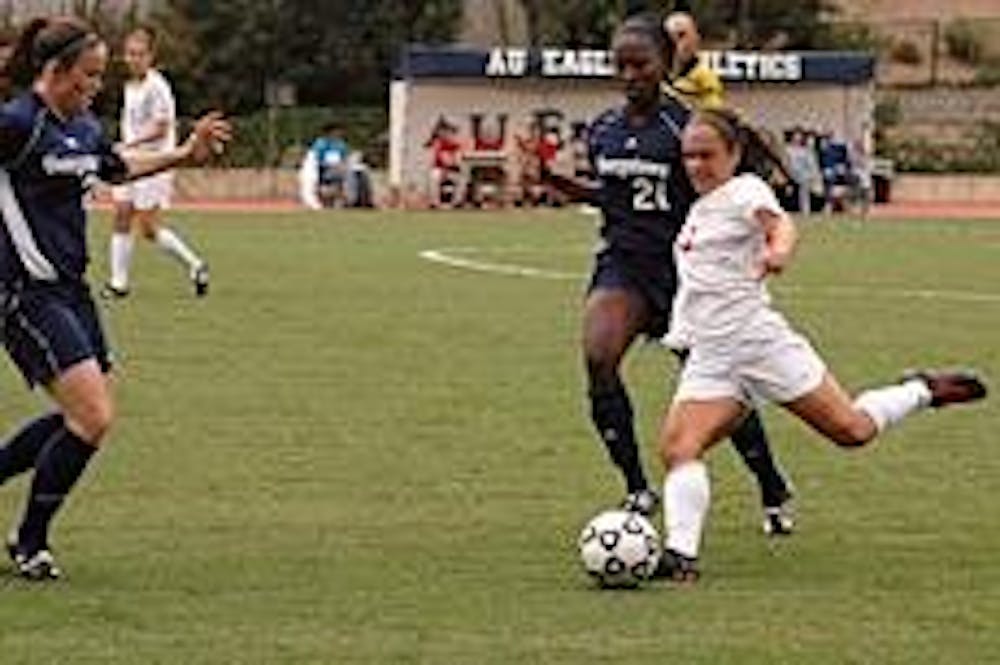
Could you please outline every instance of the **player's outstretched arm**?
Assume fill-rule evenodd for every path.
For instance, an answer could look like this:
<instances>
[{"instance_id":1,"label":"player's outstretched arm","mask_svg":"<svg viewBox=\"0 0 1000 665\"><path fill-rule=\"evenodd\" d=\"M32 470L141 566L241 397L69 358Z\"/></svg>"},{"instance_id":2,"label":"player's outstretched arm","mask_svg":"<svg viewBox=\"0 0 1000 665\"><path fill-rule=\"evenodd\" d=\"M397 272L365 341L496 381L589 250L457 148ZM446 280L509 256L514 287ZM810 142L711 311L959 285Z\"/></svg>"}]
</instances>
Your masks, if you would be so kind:
<instances>
[{"instance_id":1,"label":"player's outstretched arm","mask_svg":"<svg viewBox=\"0 0 1000 665\"><path fill-rule=\"evenodd\" d=\"M184 142L174 149L154 152L135 150L122 150L120 155L127 168L123 181L133 180L155 174L178 166L202 164L206 162L214 155L221 154L232 137L232 127L220 112L214 111L203 116L197 120L190 134Z\"/></svg>"},{"instance_id":2,"label":"player's outstretched arm","mask_svg":"<svg viewBox=\"0 0 1000 665\"><path fill-rule=\"evenodd\" d=\"M541 169L541 178L542 182L554 188L571 199L572 201L592 204L596 205L598 189L594 186L587 183L554 173L546 169Z\"/></svg>"}]
</instances>

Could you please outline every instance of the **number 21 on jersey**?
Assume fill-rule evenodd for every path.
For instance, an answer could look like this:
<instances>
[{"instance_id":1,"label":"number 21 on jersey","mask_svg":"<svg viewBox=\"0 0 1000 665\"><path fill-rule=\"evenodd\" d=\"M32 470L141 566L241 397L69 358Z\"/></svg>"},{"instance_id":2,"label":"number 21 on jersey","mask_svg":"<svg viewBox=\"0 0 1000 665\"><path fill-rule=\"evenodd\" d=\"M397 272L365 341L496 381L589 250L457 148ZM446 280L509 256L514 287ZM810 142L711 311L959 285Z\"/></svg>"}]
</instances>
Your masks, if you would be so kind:
<instances>
[{"instance_id":1,"label":"number 21 on jersey","mask_svg":"<svg viewBox=\"0 0 1000 665\"><path fill-rule=\"evenodd\" d=\"M633 210L639 212L665 212L671 210L671 205L667 195L667 181L659 179L655 179L647 176L637 176L632 180Z\"/></svg>"}]
</instances>

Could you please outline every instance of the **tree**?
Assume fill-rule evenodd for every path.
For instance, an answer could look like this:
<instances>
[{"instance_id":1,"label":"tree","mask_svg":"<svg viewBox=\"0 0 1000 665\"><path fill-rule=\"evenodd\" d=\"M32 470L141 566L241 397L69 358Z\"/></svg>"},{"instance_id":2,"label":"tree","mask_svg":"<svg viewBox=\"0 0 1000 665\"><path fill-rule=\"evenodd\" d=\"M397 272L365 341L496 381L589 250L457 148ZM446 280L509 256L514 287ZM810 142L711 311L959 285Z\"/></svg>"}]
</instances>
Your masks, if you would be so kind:
<instances>
[{"instance_id":1,"label":"tree","mask_svg":"<svg viewBox=\"0 0 1000 665\"><path fill-rule=\"evenodd\" d=\"M771 46L785 48L814 48L828 45L830 41L831 27L829 20L838 10L834 0L798 0L794 2L782 0L693 0L688 3L692 12L697 18L702 31L708 37L725 40L740 48L758 48Z\"/></svg>"},{"instance_id":2,"label":"tree","mask_svg":"<svg viewBox=\"0 0 1000 665\"><path fill-rule=\"evenodd\" d=\"M295 85L302 103L324 104L347 101L380 101L385 98L391 73L401 47L412 40L433 43L451 41L461 18L461 0L413 0L403 3L392 0L221 0L209 3L202 0L171 0L155 20L187 25L181 37L193 50L183 63L170 63L180 88L196 98L195 105L219 105L242 113L264 106L267 84L278 81Z\"/></svg>"},{"instance_id":3,"label":"tree","mask_svg":"<svg viewBox=\"0 0 1000 665\"><path fill-rule=\"evenodd\" d=\"M627 13L632 3L627 0L561 0L557 2L550 0L520 0L526 16L530 46L556 45L573 48L586 47L602 48L608 46L615 27Z\"/></svg>"}]
</instances>

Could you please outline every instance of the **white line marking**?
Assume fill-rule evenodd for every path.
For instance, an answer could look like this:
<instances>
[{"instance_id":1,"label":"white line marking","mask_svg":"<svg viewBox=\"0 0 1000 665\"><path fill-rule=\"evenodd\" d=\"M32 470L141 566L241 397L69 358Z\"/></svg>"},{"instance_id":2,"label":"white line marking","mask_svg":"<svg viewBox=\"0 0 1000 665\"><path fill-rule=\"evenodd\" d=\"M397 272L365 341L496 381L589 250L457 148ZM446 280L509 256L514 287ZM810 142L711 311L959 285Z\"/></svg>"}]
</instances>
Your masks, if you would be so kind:
<instances>
[{"instance_id":1,"label":"white line marking","mask_svg":"<svg viewBox=\"0 0 1000 665\"><path fill-rule=\"evenodd\" d=\"M420 251L419 256L428 261L455 268L479 272L521 277L569 281L580 281L586 278L585 274L551 270L510 263L483 261L456 255L462 253L522 251L513 247L501 248L452 247ZM977 303L1000 303L1000 293L954 290L922 289L887 289L874 286L807 287L795 286L780 286L776 291L782 293L809 295L828 295L854 297L885 297Z\"/></svg>"},{"instance_id":2,"label":"white line marking","mask_svg":"<svg viewBox=\"0 0 1000 665\"><path fill-rule=\"evenodd\" d=\"M513 264L489 262L454 256L455 251L475 251L474 248L450 248L452 249L428 250L420 252L420 257L426 260L456 268L474 271L506 275L554 280L580 280L584 276L580 274L556 271Z\"/></svg>"}]
</instances>

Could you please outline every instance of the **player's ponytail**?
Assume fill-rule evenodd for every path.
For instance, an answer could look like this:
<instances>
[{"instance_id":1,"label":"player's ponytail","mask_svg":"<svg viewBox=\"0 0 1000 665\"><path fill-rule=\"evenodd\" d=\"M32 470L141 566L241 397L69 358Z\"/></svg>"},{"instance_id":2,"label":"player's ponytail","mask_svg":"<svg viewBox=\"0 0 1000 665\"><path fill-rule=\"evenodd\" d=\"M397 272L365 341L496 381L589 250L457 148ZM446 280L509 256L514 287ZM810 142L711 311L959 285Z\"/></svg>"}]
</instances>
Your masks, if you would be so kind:
<instances>
[{"instance_id":1,"label":"player's ponytail","mask_svg":"<svg viewBox=\"0 0 1000 665\"><path fill-rule=\"evenodd\" d=\"M101 39L84 23L72 17L56 17L52 18L38 17L29 22L21 32L3 72L10 78L15 87L24 87L30 85L49 63L55 63L58 69L67 69L74 64L83 51L100 43Z\"/></svg>"}]
</instances>

